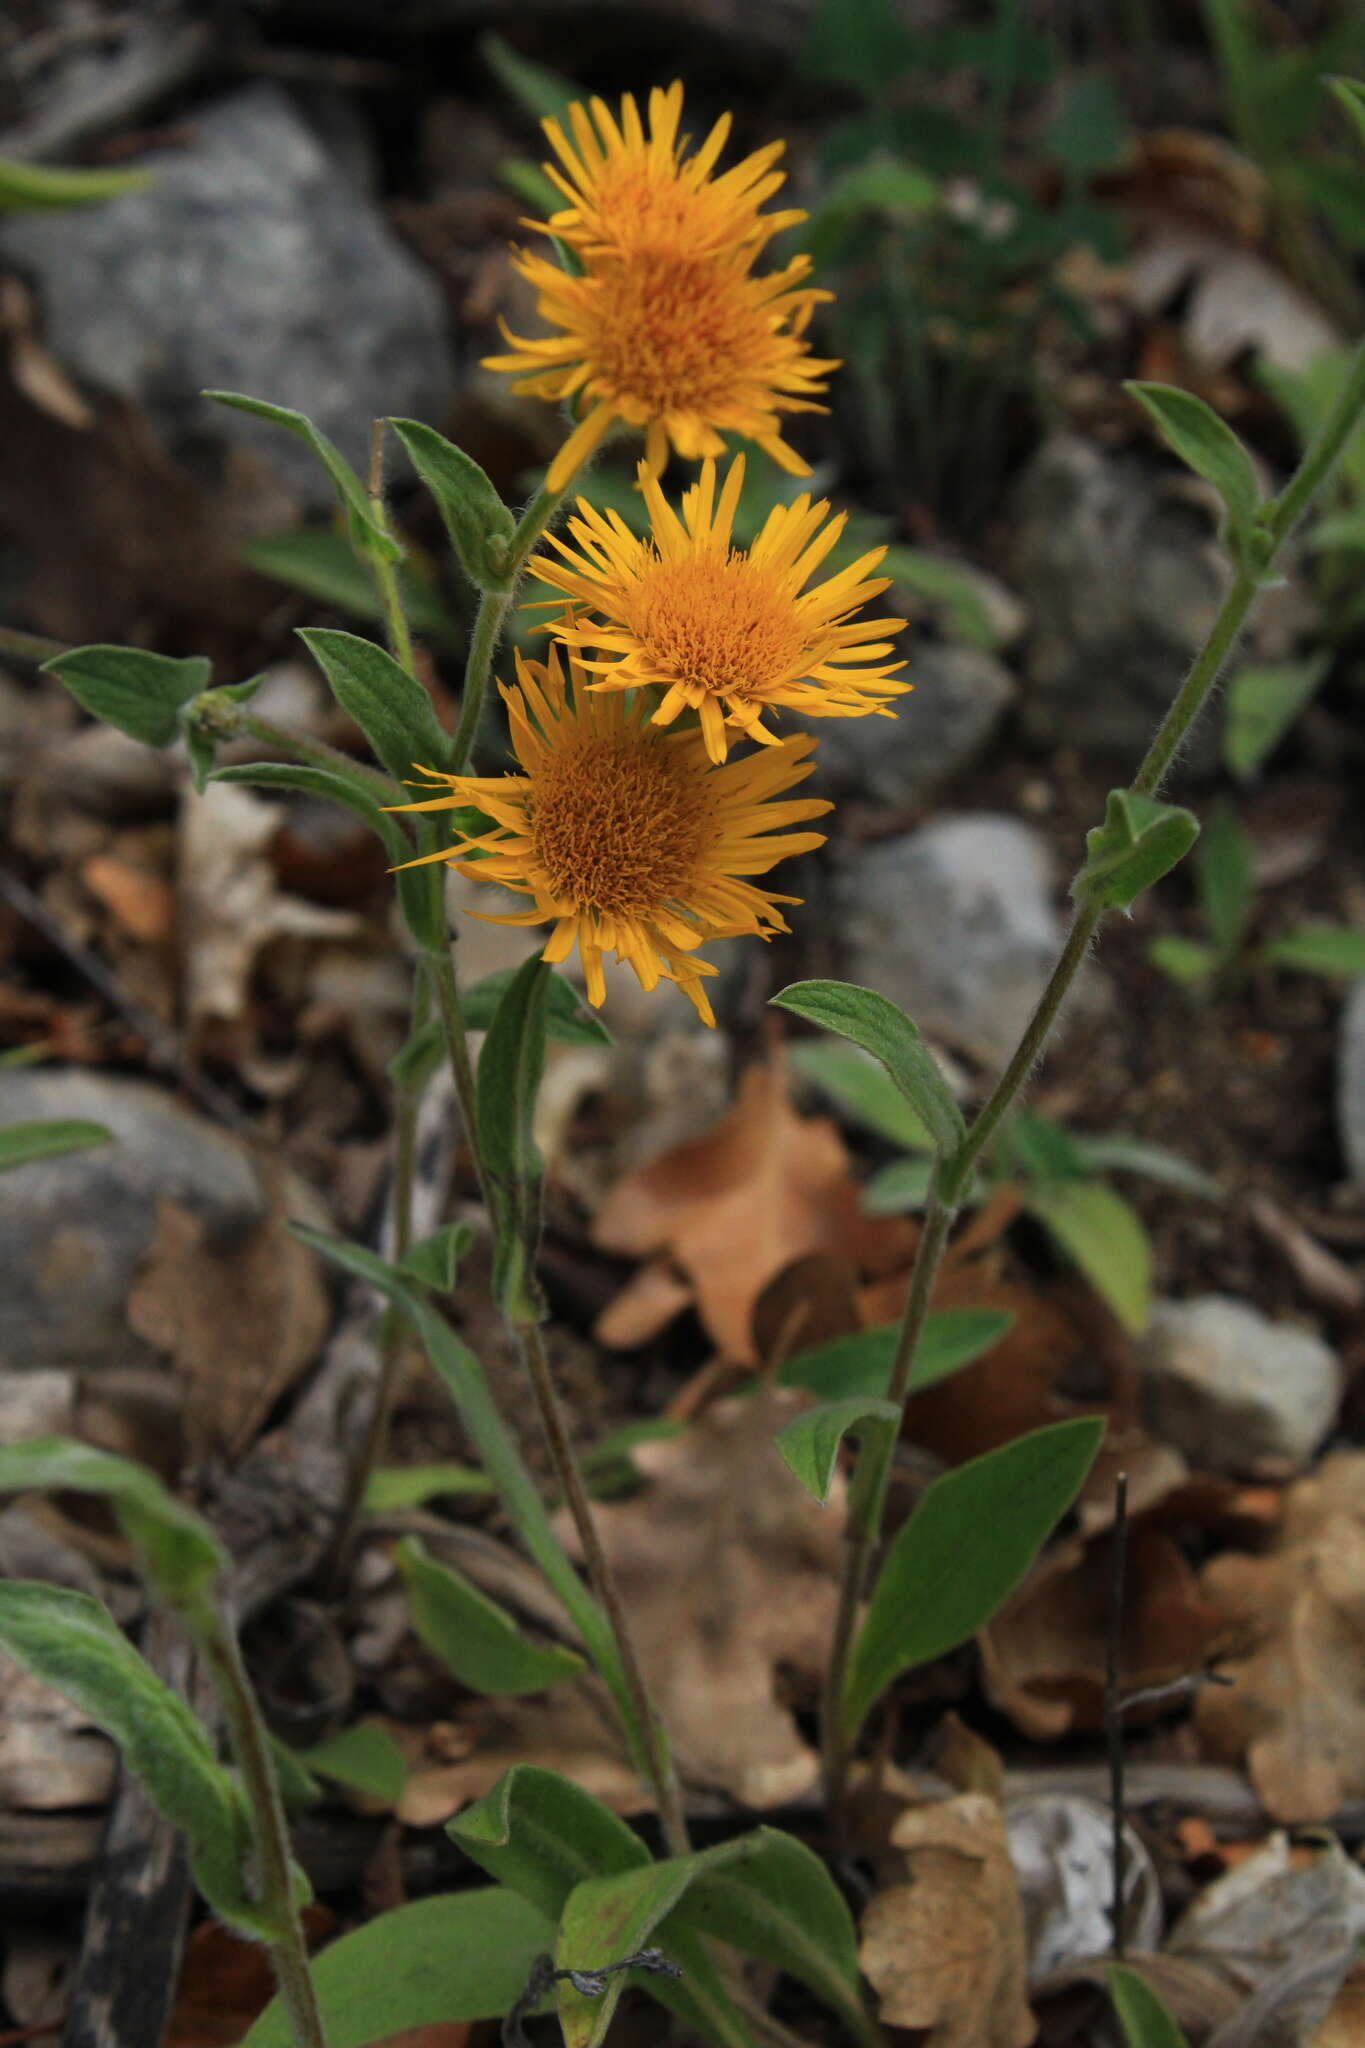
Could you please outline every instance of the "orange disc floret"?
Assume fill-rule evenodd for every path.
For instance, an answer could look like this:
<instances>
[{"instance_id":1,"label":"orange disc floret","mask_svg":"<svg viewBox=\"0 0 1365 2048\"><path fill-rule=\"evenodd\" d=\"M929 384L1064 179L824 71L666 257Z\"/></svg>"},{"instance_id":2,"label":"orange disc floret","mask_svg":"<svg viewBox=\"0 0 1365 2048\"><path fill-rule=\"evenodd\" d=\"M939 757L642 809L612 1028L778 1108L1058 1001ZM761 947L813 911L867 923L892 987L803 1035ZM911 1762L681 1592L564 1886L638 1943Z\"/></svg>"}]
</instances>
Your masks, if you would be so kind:
<instances>
[{"instance_id":1,"label":"orange disc floret","mask_svg":"<svg viewBox=\"0 0 1365 2048\"><path fill-rule=\"evenodd\" d=\"M733 545L733 524L743 482L744 458L733 461L718 497L715 462L705 461L699 481L684 494L680 518L642 464L639 480L653 524L650 538L639 538L616 513L601 513L581 498L566 541L550 534L547 552L533 559L530 569L566 596L571 607L553 626L601 690L651 689L664 692L653 717L667 725L685 709L696 710L711 759L724 761L730 738L743 735L775 746L778 738L763 724L764 713L783 706L821 717L890 712L886 700L910 689L895 676L904 663L887 661L904 618L852 616L889 586L887 577L870 577L886 552L879 546L817 583L810 580L842 536L846 518L805 494L772 510L748 550Z\"/></svg>"},{"instance_id":2,"label":"orange disc floret","mask_svg":"<svg viewBox=\"0 0 1365 2048\"><path fill-rule=\"evenodd\" d=\"M665 978L679 984L707 1024L715 1022L702 980L718 970L695 953L710 938L772 934L788 929L778 907L800 900L758 888L746 877L767 874L780 860L823 844L823 833L789 830L832 808L818 798L775 801L811 773L814 741L805 735L716 769L696 727L667 732L650 723L648 702L591 693L585 672L572 660L567 680L556 649L545 664L517 659L517 685L502 688L520 773L484 779L419 770L443 792L395 809L431 812L473 804L493 820L493 829L422 859L447 861L475 879L496 881L531 901L530 909L491 918L497 923L530 925L555 920L543 958L557 963L579 948L589 1001L598 1006L605 998L604 954L629 962L646 990Z\"/></svg>"}]
</instances>

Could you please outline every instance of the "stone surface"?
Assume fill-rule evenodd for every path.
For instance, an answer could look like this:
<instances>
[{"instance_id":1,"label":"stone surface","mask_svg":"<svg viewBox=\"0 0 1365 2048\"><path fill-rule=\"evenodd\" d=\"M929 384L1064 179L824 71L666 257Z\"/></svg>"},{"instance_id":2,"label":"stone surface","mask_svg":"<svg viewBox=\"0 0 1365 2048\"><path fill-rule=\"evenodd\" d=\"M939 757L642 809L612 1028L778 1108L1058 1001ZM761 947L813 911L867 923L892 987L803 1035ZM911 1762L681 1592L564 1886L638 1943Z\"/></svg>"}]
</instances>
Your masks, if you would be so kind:
<instances>
[{"instance_id":1,"label":"stone surface","mask_svg":"<svg viewBox=\"0 0 1365 2048\"><path fill-rule=\"evenodd\" d=\"M240 1146L207 1120L181 1107L166 1092L139 1080L74 1071L44 1073L20 1070L6 1075L0 1117L5 1123L52 1118L85 1118L107 1126L115 1142L97 1149L30 1164L0 1176L0 1370L19 1371L108 1368L155 1363L161 1355L129 1330L125 1305L134 1276L156 1233L158 1202L171 1197L203 1219L212 1241L229 1242L261 1221L266 1211L251 1164Z\"/></svg>"},{"instance_id":2,"label":"stone surface","mask_svg":"<svg viewBox=\"0 0 1365 2048\"><path fill-rule=\"evenodd\" d=\"M981 813L947 818L910 834L879 841L847 855L833 883L843 978L878 989L903 1006L927 1035L992 1066L1008 1058L1054 965L1061 941L1061 926L1052 900L1051 854L1039 834L1011 818Z\"/></svg>"},{"instance_id":3,"label":"stone surface","mask_svg":"<svg viewBox=\"0 0 1365 2048\"><path fill-rule=\"evenodd\" d=\"M1344 1005L1339 1026L1337 1094L1338 1129L1347 1178L1356 1186L1365 1189L1365 976L1353 981Z\"/></svg>"},{"instance_id":4,"label":"stone surface","mask_svg":"<svg viewBox=\"0 0 1365 2048\"><path fill-rule=\"evenodd\" d=\"M379 210L346 177L281 87L262 83L235 92L186 117L187 145L148 154L154 185L95 207L13 217L0 226L0 254L37 282L46 338L65 369L137 401L172 456L213 479L230 447L251 447L310 507L331 508L332 488L309 449L284 431L201 399L203 388L227 388L305 411L363 472L371 419L385 413L431 416L442 410L453 385L438 286L392 236Z\"/></svg>"},{"instance_id":5,"label":"stone surface","mask_svg":"<svg viewBox=\"0 0 1365 2048\"><path fill-rule=\"evenodd\" d=\"M1177 1447L1199 1468L1242 1476L1305 1466L1334 1424L1342 1390L1343 1373L1337 1354L1317 1336L1288 1325L1274 1323L1247 1304L1229 1296L1207 1295L1186 1302L1158 1304L1140 1345L1148 1422L1158 1436Z\"/></svg>"},{"instance_id":6,"label":"stone surface","mask_svg":"<svg viewBox=\"0 0 1365 2048\"><path fill-rule=\"evenodd\" d=\"M819 739L817 766L810 789L839 801L854 800L890 810L916 806L974 759L990 738L1015 693L1015 681L1006 667L987 652L961 645L926 643L906 649L908 664L902 677L915 685L911 697L894 699L895 717L815 718L801 721Z\"/></svg>"},{"instance_id":7,"label":"stone surface","mask_svg":"<svg viewBox=\"0 0 1365 2048\"><path fill-rule=\"evenodd\" d=\"M1023 658L1026 687L1020 703L1025 729L1039 744L1062 744L1137 761L1215 617L1233 573L1217 541L1215 511L1201 484L1144 453L1115 455L1071 433L1059 432L1047 439L1020 479L1012 507L1013 554L1009 572L1033 619ZM1292 591L1270 592L1256 615L1246 656L1265 659L1289 650L1280 645L1296 602ZM1219 720L1206 714L1191 735L1181 758L1186 769L1205 774L1219 759Z\"/></svg>"}]
</instances>

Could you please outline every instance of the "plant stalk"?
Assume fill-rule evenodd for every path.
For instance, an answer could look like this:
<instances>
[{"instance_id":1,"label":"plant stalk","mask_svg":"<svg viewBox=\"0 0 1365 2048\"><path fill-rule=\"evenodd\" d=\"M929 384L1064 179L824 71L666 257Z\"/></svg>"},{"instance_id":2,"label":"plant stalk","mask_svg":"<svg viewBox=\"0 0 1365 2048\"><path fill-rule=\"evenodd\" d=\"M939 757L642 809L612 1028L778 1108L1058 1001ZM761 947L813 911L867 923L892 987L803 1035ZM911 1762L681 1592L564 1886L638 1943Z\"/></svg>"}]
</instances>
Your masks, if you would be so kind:
<instances>
[{"instance_id":1,"label":"plant stalk","mask_svg":"<svg viewBox=\"0 0 1365 2048\"><path fill-rule=\"evenodd\" d=\"M467 658L459 719L452 743L452 773L466 774L481 723L492 664L519 581L529 555L572 484L557 492L539 491L522 516L508 544L505 586L481 595Z\"/></svg>"},{"instance_id":2,"label":"plant stalk","mask_svg":"<svg viewBox=\"0 0 1365 2048\"><path fill-rule=\"evenodd\" d=\"M410 674L414 674L414 649L398 583L397 566L394 562L366 552L365 559L372 575L381 604L391 652L397 662ZM367 493L374 522L387 534L390 530L383 490L383 463L386 422L382 417L371 422L369 471L367 481Z\"/></svg>"},{"instance_id":3,"label":"plant stalk","mask_svg":"<svg viewBox=\"0 0 1365 2048\"><path fill-rule=\"evenodd\" d=\"M1100 906L1079 902L1056 966L1010 1060L953 1157L940 1159L912 1269L887 1396L904 1413L914 1361L952 1223L978 1157L1018 1098L1043 1050L1104 914ZM1259 578L1238 569L1208 636L1159 727L1130 787L1134 792L1151 796L1159 789L1190 728L1212 692L1278 552L1334 466L1365 409L1365 345L1361 343L1334 407L1263 526L1270 542L1265 570ZM897 1434L861 1443L851 1484L848 1526L830 1665L823 1690L822 1744L827 1794L834 1812L842 1810L855 1732L844 1729L843 1710L860 1609L873 1556L881 1541L881 1520Z\"/></svg>"},{"instance_id":4,"label":"plant stalk","mask_svg":"<svg viewBox=\"0 0 1365 2048\"><path fill-rule=\"evenodd\" d=\"M217 1609L209 1606L189 1617L224 1711L230 1743L239 1769L251 1819L259 1886L259 1906L272 1925L269 1949L296 2048L327 2048L326 2036L310 1968L294 1885L288 1833L267 1734L234 1631Z\"/></svg>"}]
</instances>

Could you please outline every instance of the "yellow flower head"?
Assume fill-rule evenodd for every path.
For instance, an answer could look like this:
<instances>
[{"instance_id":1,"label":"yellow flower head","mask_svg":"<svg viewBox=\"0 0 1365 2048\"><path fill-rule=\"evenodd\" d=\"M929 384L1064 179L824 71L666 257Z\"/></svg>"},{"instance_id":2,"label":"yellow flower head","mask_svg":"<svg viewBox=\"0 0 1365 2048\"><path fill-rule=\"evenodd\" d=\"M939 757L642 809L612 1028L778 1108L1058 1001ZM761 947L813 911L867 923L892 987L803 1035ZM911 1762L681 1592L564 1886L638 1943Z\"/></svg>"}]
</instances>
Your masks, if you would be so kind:
<instances>
[{"instance_id":1,"label":"yellow flower head","mask_svg":"<svg viewBox=\"0 0 1365 2048\"><path fill-rule=\"evenodd\" d=\"M544 664L517 659L518 685L502 689L521 773L481 779L423 771L444 793L397 809L436 811L473 803L496 822L493 830L477 838L463 837L437 856L475 879L496 881L531 900L531 909L491 919L522 926L556 920L543 958L558 963L579 946L590 1003L604 1000L603 953L628 961L647 990L664 978L679 983L708 1025L715 1021L701 981L718 970L694 956L696 947L714 937L786 931L778 906L800 900L769 894L743 878L767 873L779 860L823 844L824 834L784 829L830 810L824 800L769 801L810 774L813 742L807 735L715 770L695 728L666 734L649 723L646 703L591 695L575 662L567 686L556 650Z\"/></svg>"},{"instance_id":2,"label":"yellow flower head","mask_svg":"<svg viewBox=\"0 0 1365 2048\"><path fill-rule=\"evenodd\" d=\"M570 203L543 225L543 231L573 246L582 256L684 247L697 256L745 248L751 256L776 233L807 218L799 208L763 216L760 209L786 180L774 167L785 146L780 141L754 153L718 177L711 174L730 133L730 116L718 120L699 149L687 156L687 139L678 137L683 105L683 85L676 81L669 89L653 88L648 100L648 136L633 96L623 96L619 122L600 98L568 108L566 126L551 118L541 124L563 167L548 162L542 167Z\"/></svg>"},{"instance_id":3,"label":"yellow flower head","mask_svg":"<svg viewBox=\"0 0 1365 2048\"><path fill-rule=\"evenodd\" d=\"M552 628L592 674L594 690L663 689L654 720L666 725L688 706L696 710L711 759L724 762L731 728L770 745L779 743L762 722L764 713L782 705L818 716L889 713L885 700L911 687L893 678L904 663L886 660L905 621L891 616L853 621L852 614L887 587L889 578L869 578L886 551L879 547L810 588L810 578L841 536L846 519L803 493L789 505L775 507L747 552L731 545L732 526L743 480L743 456L733 461L717 501L715 463L706 461L699 481L684 494L680 520L642 464L639 478L651 516L652 539L640 539L615 512L603 514L580 499L568 531L575 546L549 535L555 554L535 557L530 569L571 599L571 608Z\"/></svg>"}]
</instances>

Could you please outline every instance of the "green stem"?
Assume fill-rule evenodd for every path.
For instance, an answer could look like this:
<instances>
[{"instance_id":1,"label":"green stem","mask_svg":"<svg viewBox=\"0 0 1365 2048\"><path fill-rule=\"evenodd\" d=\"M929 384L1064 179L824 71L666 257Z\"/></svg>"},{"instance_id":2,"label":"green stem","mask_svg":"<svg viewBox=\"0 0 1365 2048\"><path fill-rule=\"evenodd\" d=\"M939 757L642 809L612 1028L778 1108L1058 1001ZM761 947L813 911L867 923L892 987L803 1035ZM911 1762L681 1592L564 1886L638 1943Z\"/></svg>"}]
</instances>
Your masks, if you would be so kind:
<instances>
[{"instance_id":1,"label":"green stem","mask_svg":"<svg viewBox=\"0 0 1365 2048\"><path fill-rule=\"evenodd\" d=\"M377 798L391 799L394 786L390 778L336 747L274 723L226 700L224 691L211 691L194 700L190 713L205 735L217 740L251 738L297 760L342 773L353 780L359 775L371 784Z\"/></svg>"},{"instance_id":2,"label":"green stem","mask_svg":"<svg viewBox=\"0 0 1365 2048\"><path fill-rule=\"evenodd\" d=\"M365 560L371 572L383 611L391 652L398 663L410 674L414 674L414 649L398 583L397 566L394 562L366 552ZM390 530L383 490L383 456L386 421L380 417L371 423L370 462L367 490L372 515L377 526L387 534Z\"/></svg>"},{"instance_id":3,"label":"green stem","mask_svg":"<svg viewBox=\"0 0 1365 2048\"><path fill-rule=\"evenodd\" d=\"M326 2036L310 1970L296 1894L287 1828L267 1734L234 1631L215 1608L209 1607L189 1615L222 1706L229 1737L249 1809L257 1864L258 1904L272 1927L268 1945L296 2048L327 2048Z\"/></svg>"},{"instance_id":4,"label":"green stem","mask_svg":"<svg viewBox=\"0 0 1365 2048\"><path fill-rule=\"evenodd\" d=\"M452 743L452 771L458 775L467 772L482 718L492 664L515 593L516 587L531 551L571 486L572 480L556 493L541 489L524 512L508 544L505 587L482 593L472 634L464 678L460 715Z\"/></svg>"},{"instance_id":5,"label":"green stem","mask_svg":"<svg viewBox=\"0 0 1365 2048\"><path fill-rule=\"evenodd\" d=\"M1045 1046L1104 914L1101 907L1078 905L1058 961L1009 1062L952 1158L940 1160L916 1254L898 1335L887 1397L904 1412L915 1358L953 1220L978 1157L1018 1098ZM1263 527L1268 539L1266 566L1260 578L1238 571L1209 634L1163 720L1131 784L1134 793L1155 794L1217 682L1275 557L1331 470L1365 409L1365 347L1363 343L1331 412ZM862 1442L853 1474L835 1634L823 1696L823 1750L828 1797L836 1812L842 1806L855 1731L846 1731L843 1712L859 1610L877 1547L896 1436Z\"/></svg>"}]
</instances>

